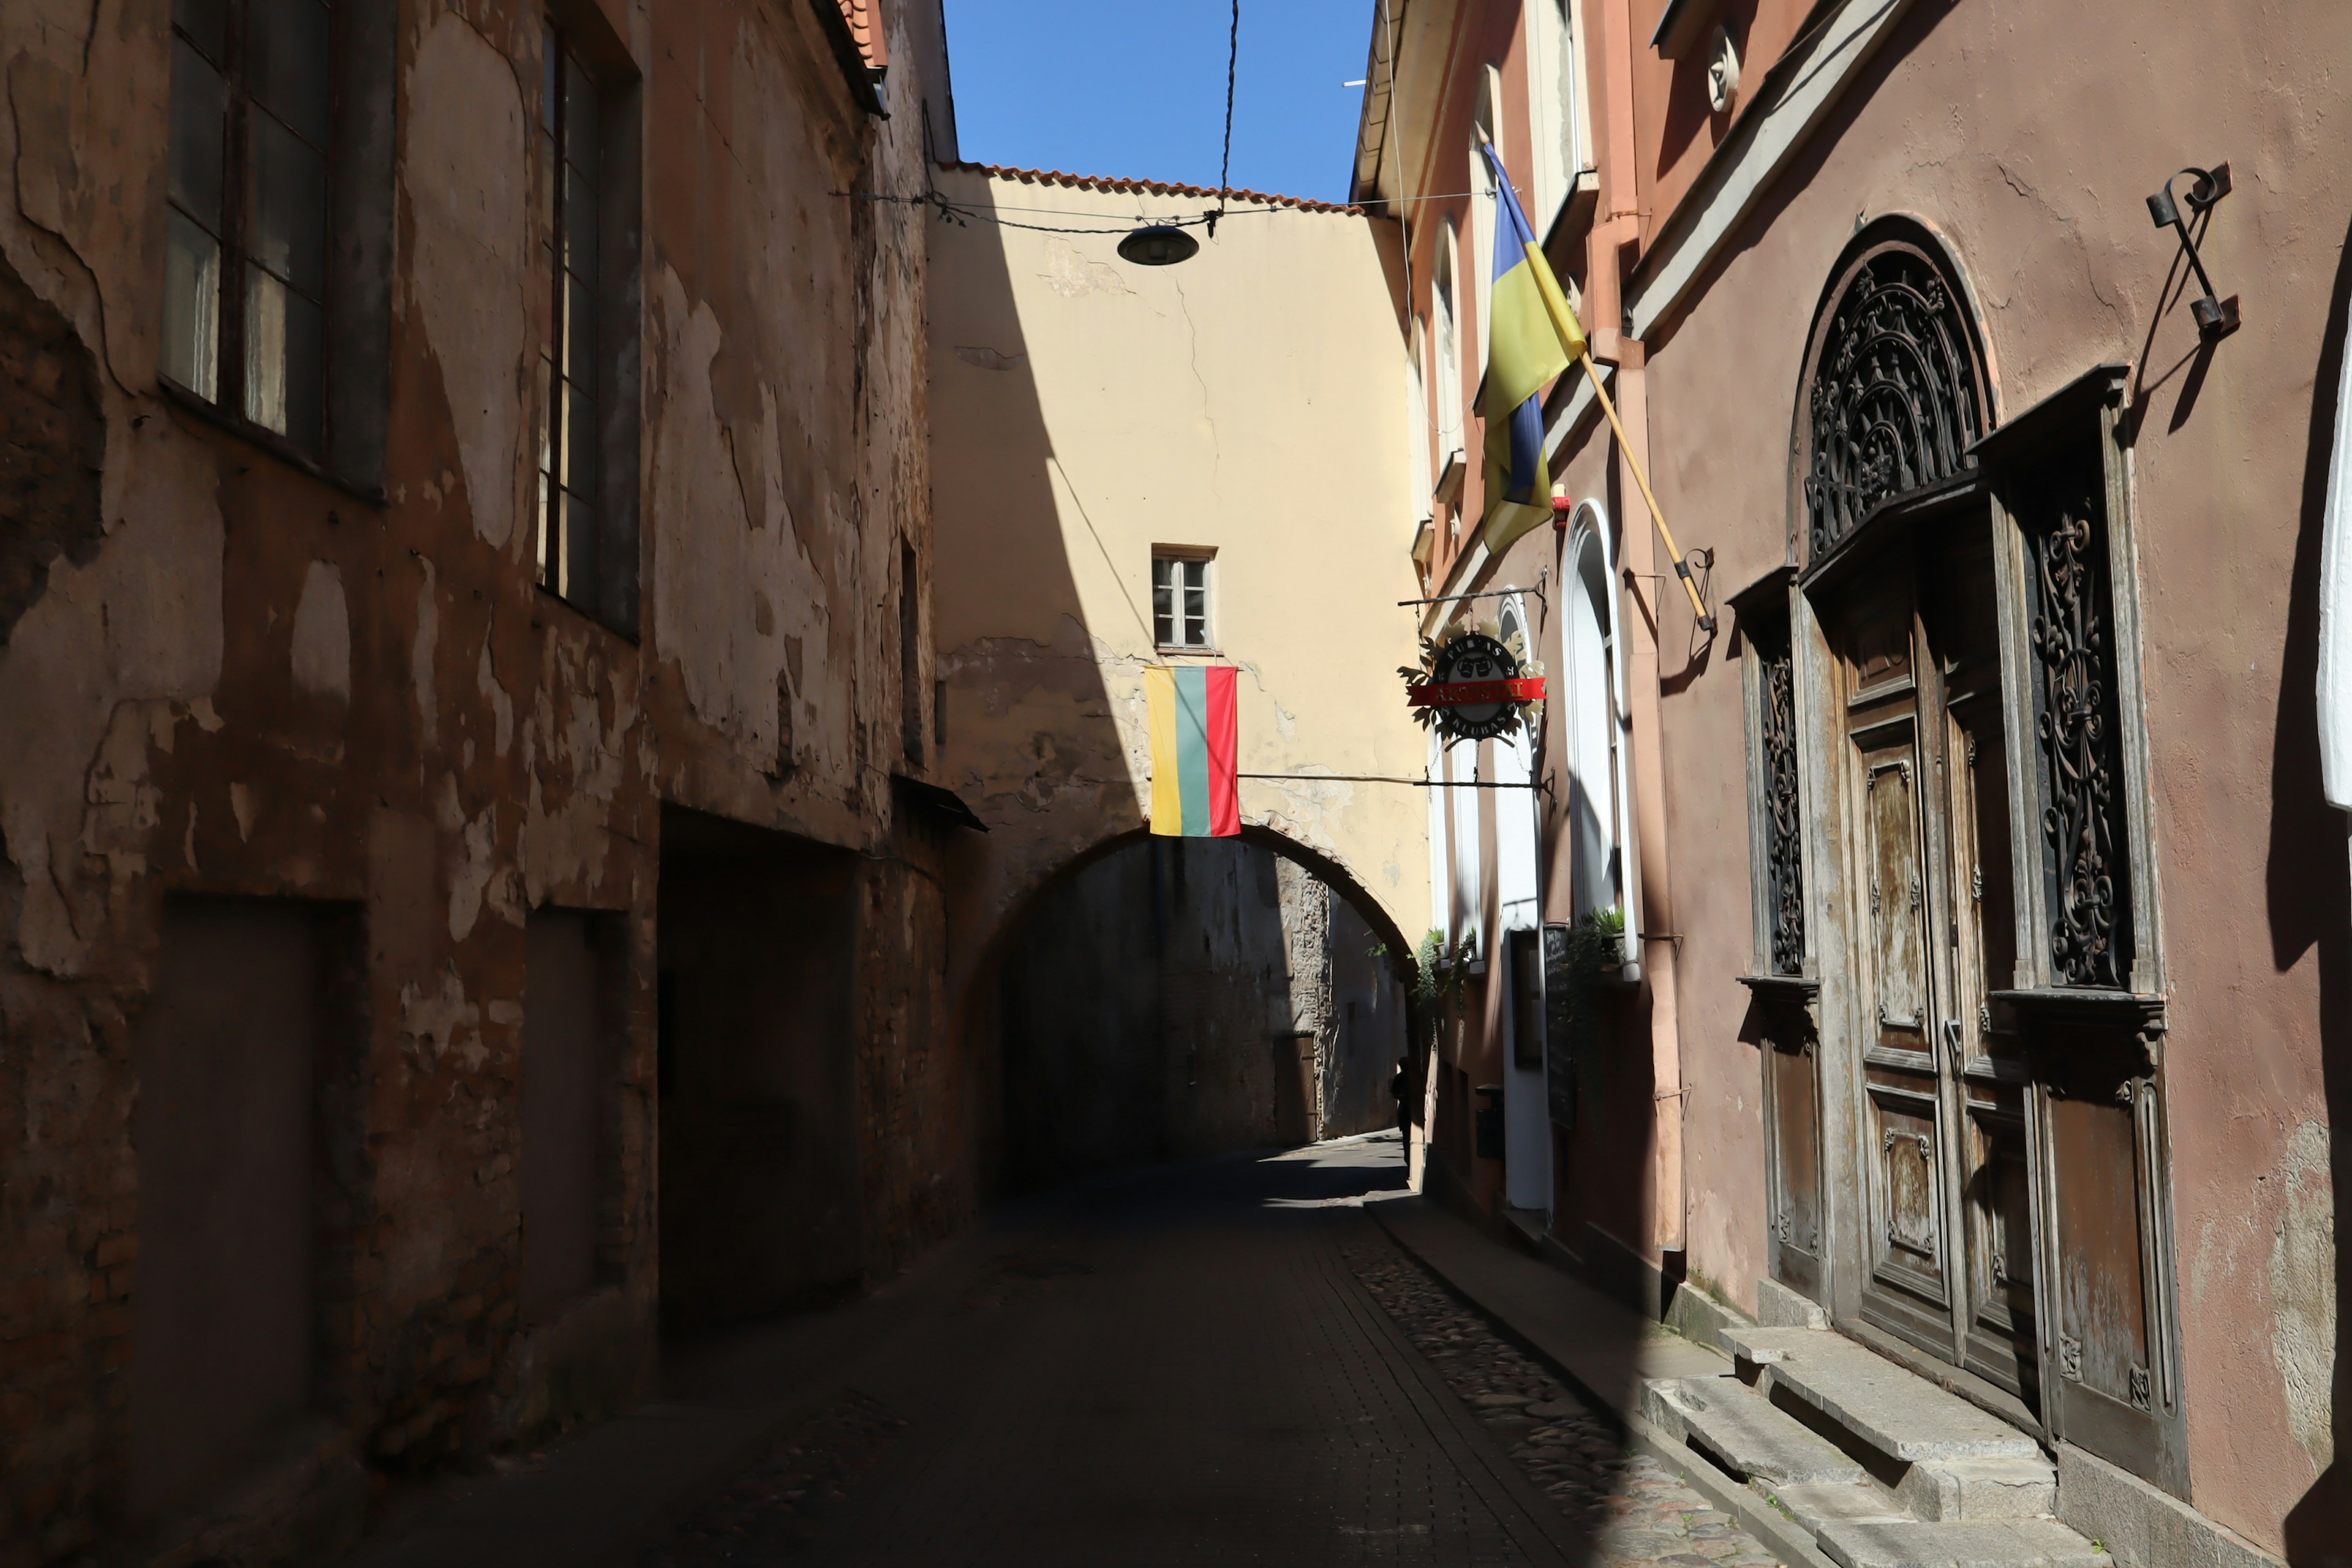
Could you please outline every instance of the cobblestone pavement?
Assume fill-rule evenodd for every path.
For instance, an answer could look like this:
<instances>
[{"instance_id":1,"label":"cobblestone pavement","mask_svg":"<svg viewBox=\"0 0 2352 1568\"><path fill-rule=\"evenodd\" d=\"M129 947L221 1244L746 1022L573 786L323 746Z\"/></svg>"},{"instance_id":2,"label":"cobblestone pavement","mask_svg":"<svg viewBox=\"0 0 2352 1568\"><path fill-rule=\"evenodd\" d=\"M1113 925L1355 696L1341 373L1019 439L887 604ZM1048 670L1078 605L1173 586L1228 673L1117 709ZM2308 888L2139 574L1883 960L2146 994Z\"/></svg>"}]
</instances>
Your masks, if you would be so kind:
<instances>
[{"instance_id":1,"label":"cobblestone pavement","mask_svg":"<svg viewBox=\"0 0 2352 1568\"><path fill-rule=\"evenodd\" d=\"M1359 1279L1516 1461L1569 1517L1594 1531L1591 1568L1649 1568L1654 1563L1689 1568L1777 1568L1780 1559L1652 1458L1627 1450L1613 1422L1589 1406L1456 1298L1383 1233L1351 1235L1343 1250Z\"/></svg>"},{"instance_id":2,"label":"cobblestone pavement","mask_svg":"<svg viewBox=\"0 0 2352 1568\"><path fill-rule=\"evenodd\" d=\"M1391 1141L1210 1163L1103 1184L1032 1211L918 1328L837 1369L838 1384L650 1552L640 1568L761 1568L773 1564L1454 1564L1614 1568L1773 1562L1664 1474L1624 1455L1600 1421L1439 1289L1354 1205L1363 1192L1402 1185Z\"/></svg>"}]
</instances>

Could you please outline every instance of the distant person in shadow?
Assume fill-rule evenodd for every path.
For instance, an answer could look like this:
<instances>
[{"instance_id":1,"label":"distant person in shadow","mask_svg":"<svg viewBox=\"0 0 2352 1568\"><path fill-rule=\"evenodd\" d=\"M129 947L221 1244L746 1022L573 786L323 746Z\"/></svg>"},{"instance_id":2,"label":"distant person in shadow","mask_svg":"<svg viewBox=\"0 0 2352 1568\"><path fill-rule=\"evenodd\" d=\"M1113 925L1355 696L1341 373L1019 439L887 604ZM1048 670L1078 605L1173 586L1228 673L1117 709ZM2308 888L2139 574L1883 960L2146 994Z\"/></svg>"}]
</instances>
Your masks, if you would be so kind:
<instances>
[{"instance_id":1,"label":"distant person in shadow","mask_svg":"<svg viewBox=\"0 0 2352 1568\"><path fill-rule=\"evenodd\" d=\"M1410 1138L1410 1105L1411 1079L1409 1058L1402 1057L1398 1059L1397 1069L1391 1082L1390 1091L1396 1103L1395 1121L1401 1138Z\"/></svg>"}]
</instances>

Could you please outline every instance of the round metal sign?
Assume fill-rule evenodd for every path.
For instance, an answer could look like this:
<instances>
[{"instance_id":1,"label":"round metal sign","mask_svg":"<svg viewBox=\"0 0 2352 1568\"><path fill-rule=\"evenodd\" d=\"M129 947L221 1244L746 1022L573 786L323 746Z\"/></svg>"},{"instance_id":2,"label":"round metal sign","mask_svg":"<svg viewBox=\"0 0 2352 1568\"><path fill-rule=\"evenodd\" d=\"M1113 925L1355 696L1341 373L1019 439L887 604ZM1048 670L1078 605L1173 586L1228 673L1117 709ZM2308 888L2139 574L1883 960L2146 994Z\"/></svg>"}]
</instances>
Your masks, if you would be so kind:
<instances>
[{"instance_id":1,"label":"round metal sign","mask_svg":"<svg viewBox=\"0 0 2352 1568\"><path fill-rule=\"evenodd\" d=\"M1518 661L1503 643L1492 636L1475 631L1460 633L1438 648L1431 676L1432 683L1440 686L1473 682L1508 682L1519 677ZM1440 725L1454 739L1481 740L1507 734L1519 721L1519 702L1505 698L1495 701L1445 706L1440 710Z\"/></svg>"}]
</instances>

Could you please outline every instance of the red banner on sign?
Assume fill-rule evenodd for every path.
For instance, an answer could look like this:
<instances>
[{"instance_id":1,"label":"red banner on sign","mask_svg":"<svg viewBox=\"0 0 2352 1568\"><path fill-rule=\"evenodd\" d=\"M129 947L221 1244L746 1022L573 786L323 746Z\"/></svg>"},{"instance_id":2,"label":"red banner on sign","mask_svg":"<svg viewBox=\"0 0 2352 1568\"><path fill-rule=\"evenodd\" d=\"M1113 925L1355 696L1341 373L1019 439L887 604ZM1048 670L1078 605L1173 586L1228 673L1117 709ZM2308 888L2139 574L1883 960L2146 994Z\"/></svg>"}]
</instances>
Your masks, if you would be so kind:
<instances>
[{"instance_id":1,"label":"red banner on sign","mask_svg":"<svg viewBox=\"0 0 2352 1568\"><path fill-rule=\"evenodd\" d=\"M1452 707L1541 700L1545 695L1545 681L1539 677L1496 680L1417 684L1408 686L1409 704L1413 707Z\"/></svg>"}]
</instances>

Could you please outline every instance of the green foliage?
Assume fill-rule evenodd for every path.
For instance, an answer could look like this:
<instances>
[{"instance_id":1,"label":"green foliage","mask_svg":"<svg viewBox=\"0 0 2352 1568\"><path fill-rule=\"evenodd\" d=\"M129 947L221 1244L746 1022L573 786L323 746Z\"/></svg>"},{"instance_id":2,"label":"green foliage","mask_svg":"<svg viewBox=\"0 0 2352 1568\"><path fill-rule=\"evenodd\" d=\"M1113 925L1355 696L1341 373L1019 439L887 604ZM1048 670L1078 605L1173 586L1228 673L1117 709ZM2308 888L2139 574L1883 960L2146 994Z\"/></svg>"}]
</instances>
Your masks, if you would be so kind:
<instances>
[{"instance_id":1,"label":"green foliage","mask_svg":"<svg viewBox=\"0 0 2352 1568\"><path fill-rule=\"evenodd\" d=\"M1473 952L1468 935L1449 945L1442 931L1433 929L1426 932L1416 952L1417 972L1413 999L1433 1025L1458 1002L1462 994L1465 971Z\"/></svg>"}]
</instances>

